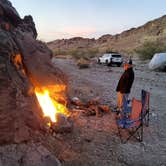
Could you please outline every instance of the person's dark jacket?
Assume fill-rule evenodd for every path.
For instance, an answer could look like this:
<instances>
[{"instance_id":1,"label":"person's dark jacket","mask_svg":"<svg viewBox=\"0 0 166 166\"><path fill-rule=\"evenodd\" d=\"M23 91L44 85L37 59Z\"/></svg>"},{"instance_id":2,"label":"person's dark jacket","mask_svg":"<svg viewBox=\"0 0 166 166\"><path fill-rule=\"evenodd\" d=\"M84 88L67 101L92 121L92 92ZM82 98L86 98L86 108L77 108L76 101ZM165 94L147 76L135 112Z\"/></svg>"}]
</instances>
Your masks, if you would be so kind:
<instances>
[{"instance_id":1,"label":"person's dark jacket","mask_svg":"<svg viewBox=\"0 0 166 166\"><path fill-rule=\"evenodd\" d=\"M133 67L129 68L126 70L125 71L122 75L118 83L116 90L117 92L126 93L130 93L130 90L134 80L134 72L132 68Z\"/></svg>"}]
</instances>

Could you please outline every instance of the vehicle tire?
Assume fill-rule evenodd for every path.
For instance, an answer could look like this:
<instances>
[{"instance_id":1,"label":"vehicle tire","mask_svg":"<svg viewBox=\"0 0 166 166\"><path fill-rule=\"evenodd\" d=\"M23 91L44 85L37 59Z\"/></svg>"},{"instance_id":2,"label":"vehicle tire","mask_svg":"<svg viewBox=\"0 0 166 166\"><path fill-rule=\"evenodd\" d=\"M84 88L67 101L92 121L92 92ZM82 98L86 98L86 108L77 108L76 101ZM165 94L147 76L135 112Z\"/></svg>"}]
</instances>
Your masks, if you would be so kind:
<instances>
[{"instance_id":1,"label":"vehicle tire","mask_svg":"<svg viewBox=\"0 0 166 166\"><path fill-rule=\"evenodd\" d=\"M112 65L112 63L111 62L106 65L111 67Z\"/></svg>"},{"instance_id":2,"label":"vehicle tire","mask_svg":"<svg viewBox=\"0 0 166 166\"><path fill-rule=\"evenodd\" d=\"M118 67L122 66L120 65L122 64L117 64Z\"/></svg>"},{"instance_id":3,"label":"vehicle tire","mask_svg":"<svg viewBox=\"0 0 166 166\"><path fill-rule=\"evenodd\" d=\"M108 66L108 60L105 61Z\"/></svg>"},{"instance_id":4,"label":"vehicle tire","mask_svg":"<svg viewBox=\"0 0 166 166\"><path fill-rule=\"evenodd\" d=\"M98 64L101 64L101 62L99 58L98 60Z\"/></svg>"}]
</instances>

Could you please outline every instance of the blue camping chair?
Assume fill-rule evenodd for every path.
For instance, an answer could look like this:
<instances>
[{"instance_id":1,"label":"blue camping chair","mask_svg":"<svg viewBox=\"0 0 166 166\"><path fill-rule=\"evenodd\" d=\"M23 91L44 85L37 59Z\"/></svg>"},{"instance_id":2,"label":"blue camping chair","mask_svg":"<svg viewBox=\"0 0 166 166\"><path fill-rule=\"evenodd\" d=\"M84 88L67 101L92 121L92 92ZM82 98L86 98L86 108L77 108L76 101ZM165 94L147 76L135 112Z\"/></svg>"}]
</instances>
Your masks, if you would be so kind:
<instances>
[{"instance_id":1,"label":"blue camping chair","mask_svg":"<svg viewBox=\"0 0 166 166\"><path fill-rule=\"evenodd\" d=\"M124 143L128 141L131 137L133 137L140 141L144 140L143 139L143 128L142 105L141 101L138 100L134 98L132 100L132 104L131 111L129 116L126 116L125 113L120 117L122 118L117 119L117 121L118 129L121 140L122 141L123 141L122 138L121 133L121 129L126 129L128 133L129 136L128 136L124 142ZM137 137L136 135L137 133Z\"/></svg>"},{"instance_id":2,"label":"blue camping chair","mask_svg":"<svg viewBox=\"0 0 166 166\"><path fill-rule=\"evenodd\" d=\"M147 127L149 123L149 105L150 93L144 90L142 90L141 93L141 101L138 100L134 98L133 97L131 107L129 107L127 102L126 98L123 98L123 105L122 116L118 119L117 120L118 129L121 140L122 142L121 133L121 129L125 129L128 131L129 135L124 142L126 142L132 137L133 137L140 141L143 141L143 127L144 123ZM136 135L137 133L137 137Z\"/></svg>"}]
</instances>

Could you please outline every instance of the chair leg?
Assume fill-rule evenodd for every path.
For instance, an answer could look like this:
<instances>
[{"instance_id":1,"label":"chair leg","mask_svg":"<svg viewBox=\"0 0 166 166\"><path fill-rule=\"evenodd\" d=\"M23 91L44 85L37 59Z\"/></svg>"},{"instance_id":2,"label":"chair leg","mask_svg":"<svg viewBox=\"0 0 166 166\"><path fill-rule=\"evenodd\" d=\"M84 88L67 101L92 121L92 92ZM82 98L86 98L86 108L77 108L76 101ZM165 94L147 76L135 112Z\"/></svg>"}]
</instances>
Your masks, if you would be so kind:
<instances>
[{"instance_id":1,"label":"chair leg","mask_svg":"<svg viewBox=\"0 0 166 166\"><path fill-rule=\"evenodd\" d=\"M123 144L127 143L128 140L123 139L121 132L121 130L124 130L124 128L122 128L118 126L117 125L118 129L118 133L120 140L121 143Z\"/></svg>"},{"instance_id":2,"label":"chair leg","mask_svg":"<svg viewBox=\"0 0 166 166\"><path fill-rule=\"evenodd\" d=\"M144 118L146 127L150 126L149 125L149 111L148 111Z\"/></svg>"},{"instance_id":3,"label":"chair leg","mask_svg":"<svg viewBox=\"0 0 166 166\"><path fill-rule=\"evenodd\" d=\"M126 139L125 143L127 143L130 138L134 136L135 132L133 133L129 132L130 136Z\"/></svg>"},{"instance_id":4,"label":"chair leg","mask_svg":"<svg viewBox=\"0 0 166 166\"><path fill-rule=\"evenodd\" d=\"M118 127L118 134L120 138L121 143L123 143L122 135L121 134L120 130L121 130L119 126Z\"/></svg>"},{"instance_id":5,"label":"chair leg","mask_svg":"<svg viewBox=\"0 0 166 166\"><path fill-rule=\"evenodd\" d=\"M141 129L140 142L144 141L143 140L143 124L141 124Z\"/></svg>"},{"instance_id":6,"label":"chair leg","mask_svg":"<svg viewBox=\"0 0 166 166\"><path fill-rule=\"evenodd\" d=\"M149 109L148 112L148 117L147 126L149 126Z\"/></svg>"},{"instance_id":7,"label":"chair leg","mask_svg":"<svg viewBox=\"0 0 166 166\"><path fill-rule=\"evenodd\" d=\"M143 125L140 125L138 128L136 128L136 130L132 133L131 132L128 133L131 135L126 139L126 141L125 141L126 144L131 137L134 137L135 139L141 142L143 141ZM138 133L138 137L135 136L135 135L139 129L141 129L140 134ZM138 138L139 137L139 138Z\"/></svg>"}]
</instances>

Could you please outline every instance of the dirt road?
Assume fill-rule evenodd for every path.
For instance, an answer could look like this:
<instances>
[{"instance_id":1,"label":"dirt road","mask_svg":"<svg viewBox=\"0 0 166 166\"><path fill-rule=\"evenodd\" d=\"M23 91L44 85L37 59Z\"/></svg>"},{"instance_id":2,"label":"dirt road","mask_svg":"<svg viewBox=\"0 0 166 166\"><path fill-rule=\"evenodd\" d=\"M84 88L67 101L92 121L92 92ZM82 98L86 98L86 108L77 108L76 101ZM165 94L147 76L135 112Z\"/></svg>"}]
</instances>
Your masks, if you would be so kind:
<instances>
[{"instance_id":1,"label":"dirt road","mask_svg":"<svg viewBox=\"0 0 166 166\"><path fill-rule=\"evenodd\" d=\"M150 166L155 165L166 165L166 89L166 73L148 71L147 65L140 62L134 62L135 79L130 96L130 98L135 97L140 99L141 95L141 89L144 89L150 92L150 126L144 129L144 141L141 143L133 141L130 141L126 144L122 144L117 134L117 128L115 122L115 117L114 113L111 113L99 118L95 117L82 117L75 120L75 127L73 135L69 135L70 139L66 136L65 140L69 142L70 148L65 152L71 154L67 157L63 154L63 165L109 165L146 165ZM78 97L83 100L88 100L91 98L98 97L102 103L109 104L112 109L116 104L116 94L115 89L118 81L123 71L122 67L109 67L96 64L92 64L90 68L84 69L78 69L74 61L70 59L53 59L53 63L69 75L69 91L70 97Z\"/></svg>"}]
</instances>

